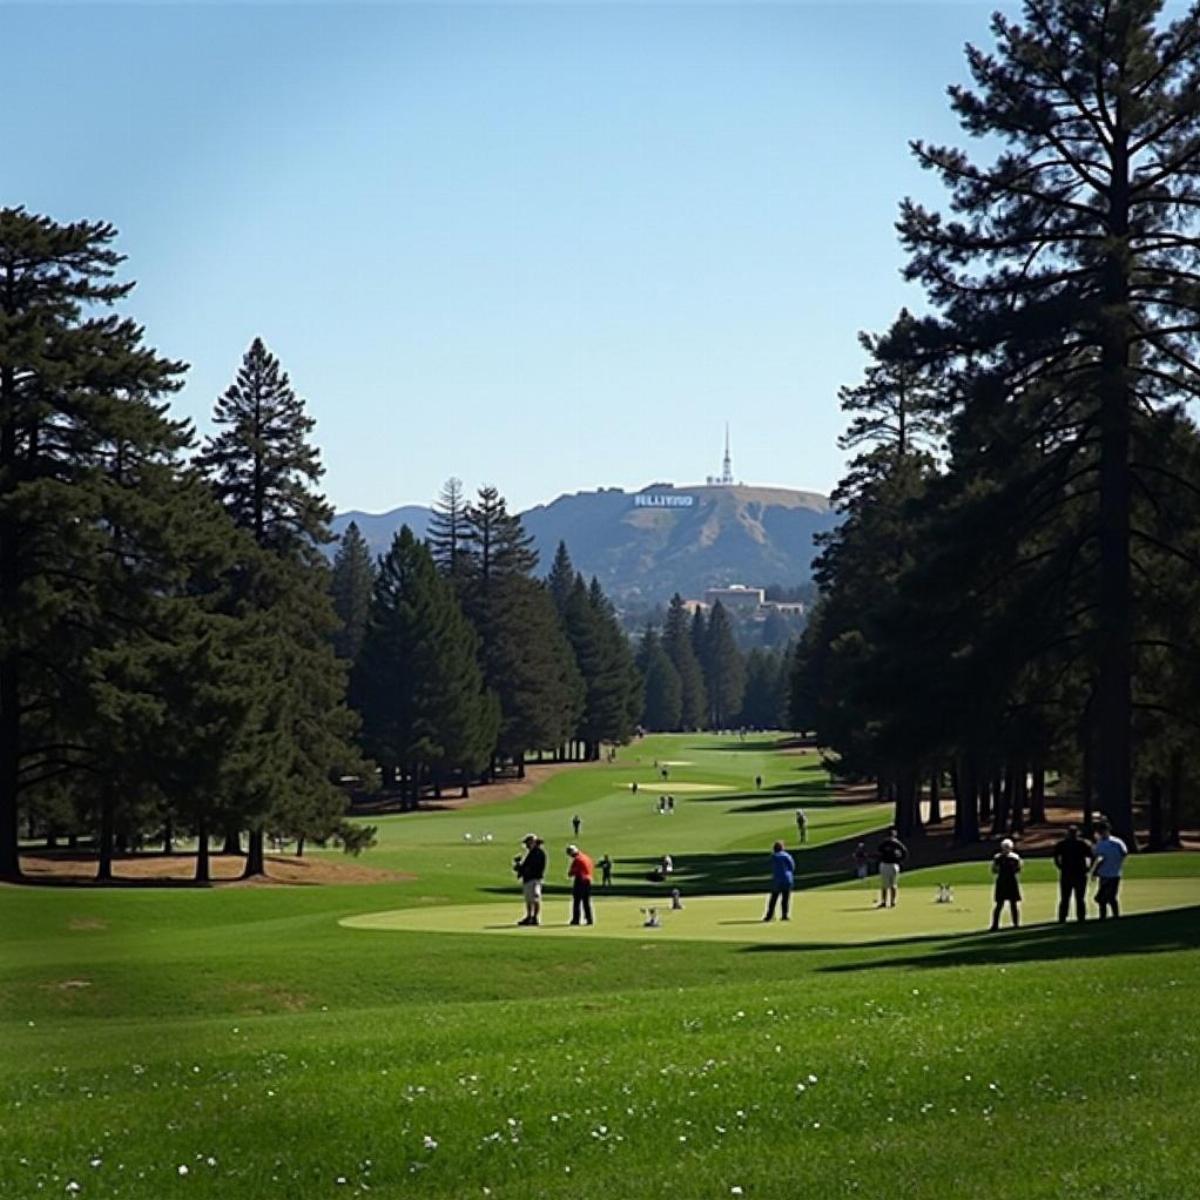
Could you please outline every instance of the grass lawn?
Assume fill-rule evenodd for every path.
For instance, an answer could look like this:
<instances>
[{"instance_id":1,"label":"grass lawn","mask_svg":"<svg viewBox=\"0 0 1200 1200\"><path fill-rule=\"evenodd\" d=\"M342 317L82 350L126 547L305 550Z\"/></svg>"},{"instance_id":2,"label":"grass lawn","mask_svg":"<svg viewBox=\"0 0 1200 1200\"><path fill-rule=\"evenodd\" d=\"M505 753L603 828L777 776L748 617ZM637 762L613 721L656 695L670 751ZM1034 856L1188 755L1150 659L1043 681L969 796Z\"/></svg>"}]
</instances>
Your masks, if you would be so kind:
<instances>
[{"instance_id":1,"label":"grass lawn","mask_svg":"<svg viewBox=\"0 0 1200 1200\"><path fill-rule=\"evenodd\" d=\"M187 889L0 888L0 1196L255 1197L374 1195L428 1197L847 1197L1184 1197L1195 1194L1200 1160L1194 1129L1200 1074L1200 855L1145 856L1131 863L1122 921L985 934L987 864L906 872L898 909L875 913L828 845L879 827L887 816L877 805L834 805L815 759L775 753L768 739L650 738L610 763L562 773L525 798L460 810L382 818L379 844L363 861L416 876L408 882L365 886ZM557 873L577 813L584 848L617 860L616 889L599 902L597 928L519 930L509 863L523 832L546 836ZM796 803L809 813L809 845L797 858L806 878L790 926L760 924L765 849L776 836L794 843ZM662 853L672 854L687 907L659 930L640 930L638 909L664 890L643 877ZM1026 868L1027 920L1044 922L1053 902L1050 865L1034 859ZM668 761L676 814L658 816L655 760ZM934 883L954 882L955 905L932 905ZM550 920L563 919L565 886L547 900Z\"/></svg>"}]
</instances>

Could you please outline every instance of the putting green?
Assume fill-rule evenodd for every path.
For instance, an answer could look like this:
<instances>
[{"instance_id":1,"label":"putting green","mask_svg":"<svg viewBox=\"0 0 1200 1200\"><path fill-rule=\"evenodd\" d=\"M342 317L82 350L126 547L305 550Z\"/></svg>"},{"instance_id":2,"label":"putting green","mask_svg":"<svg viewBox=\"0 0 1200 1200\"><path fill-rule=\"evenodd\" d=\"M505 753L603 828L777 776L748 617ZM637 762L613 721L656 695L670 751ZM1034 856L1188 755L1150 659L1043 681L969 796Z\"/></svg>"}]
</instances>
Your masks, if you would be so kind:
<instances>
[{"instance_id":1,"label":"putting green","mask_svg":"<svg viewBox=\"0 0 1200 1200\"><path fill-rule=\"evenodd\" d=\"M639 783L639 791L651 793L688 793L732 791L737 790L736 785L730 784L712 784L688 782L676 782L668 780L651 783Z\"/></svg>"},{"instance_id":2,"label":"putting green","mask_svg":"<svg viewBox=\"0 0 1200 1200\"><path fill-rule=\"evenodd\" d=\"M896 909L875 910L876 890L810 890L794 894L791 921L761 922L766 897L755 895L685 897L682 911L670 911L670 899L595 896L596 927L575 929L569 926L570 898L561 894L546 898L542 925L536 932L513 924L523 909L518 895L503 903L426 907L368 913L345 918L339 923L355 929L465 933L496 933L527 937L577 936L609 938L714 940L734 942L852 944L926 935L948 935L979 931L989 923L992 906L992 887L983 884L956 887L954 904L934 904L932 887L903 889ZM1128 914L1194 905L1197 901L1197 882L1189 877L1127 881L1121 897L1122 912ZM1022 913L1027 925L1044 923L1055 916L1058 892L1055 883L1026 883ZM645 928L642 909L655 904L663 924L660 928Z\"/></svg>"}]
</instances>

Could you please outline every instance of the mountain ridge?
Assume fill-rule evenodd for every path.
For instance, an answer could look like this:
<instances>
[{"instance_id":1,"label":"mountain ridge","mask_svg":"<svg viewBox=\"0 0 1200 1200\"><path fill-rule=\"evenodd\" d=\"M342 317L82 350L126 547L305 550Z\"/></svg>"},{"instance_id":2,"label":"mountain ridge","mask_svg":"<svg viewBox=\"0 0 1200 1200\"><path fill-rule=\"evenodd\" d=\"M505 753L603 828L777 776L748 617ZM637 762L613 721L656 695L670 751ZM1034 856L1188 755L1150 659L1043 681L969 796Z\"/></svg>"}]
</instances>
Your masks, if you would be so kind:
<instances>
[{"instance_id":1,"label":"mountain ridge","mask_svg":"<svg viewBox=\"0 0 1200 1200\"><path fill-rule=\"evenodd\" d=\"M676 590L687 597L701 597L708 587L738 582L756 585L805 583L811 576L811 561L815 554L814 535L834 527L838 519L822 493L776 486L714 484L678 485L660 481L631 492L617 487L570 492L520 513L525 528L533 537L541 572L548 570L559 541L565 541L576 568L589 578L594 575L617 603L666 601ZM418 538L426 536L432 509L419 505L406 505L379 515L350 510L335 517L334 530L338 536L353 519L374 553L384 553L401 524L408 524Z\"/></svg>"}]
</instances>

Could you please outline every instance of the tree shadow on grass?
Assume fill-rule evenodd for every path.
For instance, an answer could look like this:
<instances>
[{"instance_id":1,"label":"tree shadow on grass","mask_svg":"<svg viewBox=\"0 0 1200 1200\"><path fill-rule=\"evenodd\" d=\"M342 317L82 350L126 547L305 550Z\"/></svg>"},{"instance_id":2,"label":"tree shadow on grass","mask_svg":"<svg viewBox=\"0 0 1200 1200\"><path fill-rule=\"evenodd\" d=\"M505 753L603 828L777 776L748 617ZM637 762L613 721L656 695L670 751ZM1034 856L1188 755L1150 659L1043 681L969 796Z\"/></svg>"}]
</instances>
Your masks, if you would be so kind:
<instances>
[{"instance_id":1,"label":"tree shadow on grass","mask_svg":"<svg viewBox=\"0 0 1200 1200\"><path fill-rule=\"evenodd\" d=\"M928 935L863 943L842 950L915 949L930 944L930 953L903 953L861 961L836 963L818 968L825 973L850 973L896 967L929 968L987 965L1007 965L1025 962L1167 953L1200 949L1200 905L1185 908L1127 916L1114 921L1040 925L996 934L974 933L947 939L944 935ZM789 945L762 944L743 948L743 954L830 951L830 944L797 943Z\"/></svg>"},{"instance_id":2,"label":"tree shadow on grass","mask_svg":"<svg viewBox=\"0 0 1200 1200\"><path fill-rule=\"evenodd\" d=\"M759 735L752 739L730 745L690 745L685 748L688 752L717 753L752 751L761 753L791 749L807 749L816 754L815 743L793 736L772 737Z\"/></svg>"}]
</instances>

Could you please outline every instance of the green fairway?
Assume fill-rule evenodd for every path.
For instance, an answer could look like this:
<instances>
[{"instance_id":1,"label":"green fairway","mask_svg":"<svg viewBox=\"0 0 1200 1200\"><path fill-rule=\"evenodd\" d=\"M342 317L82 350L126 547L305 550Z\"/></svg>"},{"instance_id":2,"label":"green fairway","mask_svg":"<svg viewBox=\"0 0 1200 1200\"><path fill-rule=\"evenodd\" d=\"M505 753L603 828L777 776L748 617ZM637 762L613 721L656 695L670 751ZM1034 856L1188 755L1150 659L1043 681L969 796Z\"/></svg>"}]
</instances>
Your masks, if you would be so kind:
<instances>
[{"instance_id":1,"label":"green fairway","mask_svg":"<svg viewBox=\"0 0 1200 1200\"><path fill-rule=\"evenodd\" d=\"M795 893L791 921L762 922L763 900L740 895L690 897L681 911L671 911L669 899L599 898L595 903L597 925L573 929L569 924L569 899L548 901L541 929L519 929L513 922L521 907L516 902L403 909L345 917L341 924L356 929L466 933L498 933L527 939L559 935L590 938L675 938L773 944L799 942L831 945L866 943L918 936L937 937L978 931L990 922L993 890L985 884L956 886L954 903L941 905L932 902L932 892L922 888L918 895L906 894L898 907L880 910L875 907L875 889L852 893L838 889ZM1124 912L1130 914L1182 907L1196 902L1198 887L1194 878L1156 879L1145 879L1129 890ZM1057 886L1048 882L1026 886L1023 908L1027 925L1053 919L1058 897ZM660 928L645 928L644 910L655 904L662 923Z\"/></svg>"},{"instance_id":2,"label":"green fairway","mask_svg":"<svg viewBox=\"0 0 1200 1200\"><path fill-rule=\"evenodd\" d=\"M874 886L851 880L846 848L888 821L881 805L837 803L815 757L777 751L772 740L678 736L647 739L608 763L564 770L519 799L379 818L380 842L363 863L404 873L400 882L355 886L184 889L0 888L0 1197L210 1197L219 1200L332 1196L558 1198L622 1196L850 1198L882 1186L898 1197L1176 1198L1191 1195L1200 1167L1193 1126L1199 1091L1200 856L1183 853L1132 859L1119 922L1048 925L1056 897L1051 864L1035 857L1025 867L1027 929L988 935L990 845L979 846L979 861L905 871L896 910L874 911ZM566 845L578 814L582 846L617 861L613 894L598 896L596 928L567 929ZM791 923L761 924L771 840L783 838L794 848L797 803L810 819ZM529 829L548 839L547 927L522 931L510 858ZM675 814L657 814L658 774L668 759ZM665 852L677 863L670 885L647 881L647 868ZM642 929L642 907L662 910L663 928ZM954 883L954 905L931 902L941 881ZM670 886L683 891L684 911L668 912Z\"/></svg>"}]
</instances>

